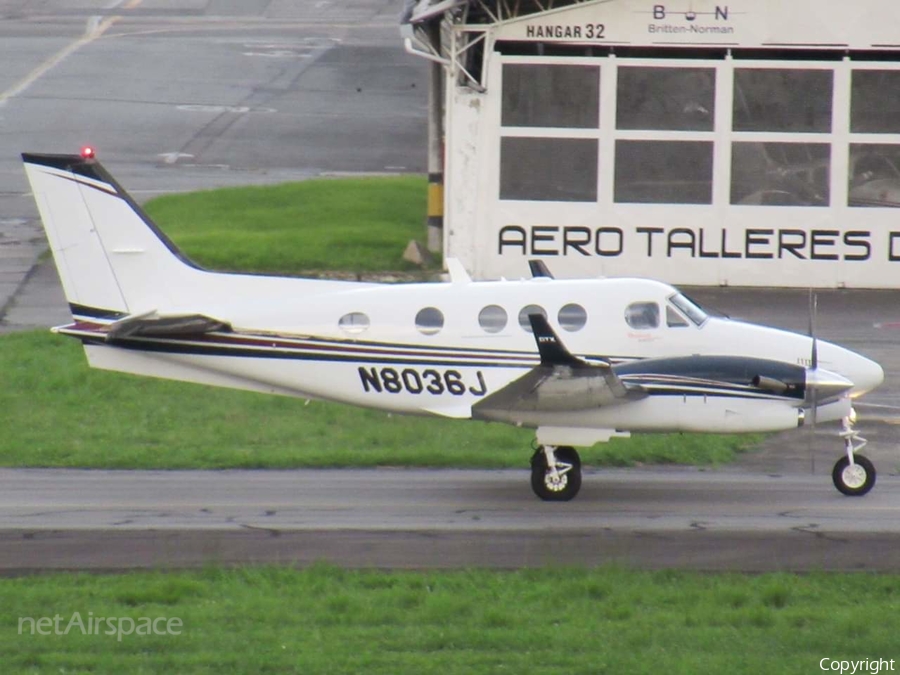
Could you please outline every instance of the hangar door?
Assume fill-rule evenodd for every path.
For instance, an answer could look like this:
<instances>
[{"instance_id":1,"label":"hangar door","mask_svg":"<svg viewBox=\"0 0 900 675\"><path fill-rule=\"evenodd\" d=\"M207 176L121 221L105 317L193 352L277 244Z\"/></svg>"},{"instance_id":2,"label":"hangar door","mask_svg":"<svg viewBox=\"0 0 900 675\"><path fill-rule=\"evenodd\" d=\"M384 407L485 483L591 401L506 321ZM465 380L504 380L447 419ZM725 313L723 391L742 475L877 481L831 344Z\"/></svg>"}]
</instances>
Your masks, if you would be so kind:
<instances>
[{"instance_id":1,"label":"hangar door","mask_svg":"<svg viewBox=\"0 0 900 675\"><path fill-rule=\"evenodd\" d=\"M521 276L527 258L543 258L560 276L645 275L685 284L900 287L900 108L900 64L888 53L722 48L658 49L619 47L597 56L578 56L557 48L553 56L509 42L497 42L485 62L486 93L454 92L450 114L450 135L476 132L477 143L449 141L450 186L467 183L471 193L447 205L450 224L446 254L461 257L479 277ZM476 177L460 178L460 159L465 169ZM473 113L472 97L481 101Z\"/></svg>"}]
</instances>

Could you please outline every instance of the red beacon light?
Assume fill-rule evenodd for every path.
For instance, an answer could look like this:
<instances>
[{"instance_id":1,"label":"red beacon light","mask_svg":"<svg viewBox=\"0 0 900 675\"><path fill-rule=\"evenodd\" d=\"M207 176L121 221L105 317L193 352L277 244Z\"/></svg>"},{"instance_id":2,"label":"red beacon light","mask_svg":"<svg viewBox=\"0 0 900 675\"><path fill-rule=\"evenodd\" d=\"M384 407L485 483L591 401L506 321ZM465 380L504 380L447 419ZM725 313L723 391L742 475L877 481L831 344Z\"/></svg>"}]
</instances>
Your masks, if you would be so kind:
<instances>
[{"instance_id":1,"label":"red beacon light","mask_svg":"<svg viewBox=\"0 0 900 675\"><path fill-rule=\"evenodd\" d=\"M93 147L89 146L85 146L81 148L80 153L81 157L86 160L95 158L95 151Z\"/></svg>"}]
</instances>

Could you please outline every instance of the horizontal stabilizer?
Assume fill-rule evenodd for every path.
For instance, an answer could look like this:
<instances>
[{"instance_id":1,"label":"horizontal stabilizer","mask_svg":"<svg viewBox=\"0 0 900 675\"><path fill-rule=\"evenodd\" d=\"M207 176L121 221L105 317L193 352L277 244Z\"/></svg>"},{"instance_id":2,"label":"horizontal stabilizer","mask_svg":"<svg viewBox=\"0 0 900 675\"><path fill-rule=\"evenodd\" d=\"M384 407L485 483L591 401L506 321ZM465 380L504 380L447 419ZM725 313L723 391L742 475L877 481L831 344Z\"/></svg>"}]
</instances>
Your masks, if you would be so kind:
<instances>
[{"instance_id":1,"label":"horizontal stabilizer","mask_svg":"<svg viewBox=\"0 0 900 675\"><path fill-rule=\"evenodd\" d=\"M158 315L155 311L150 313L126 317L111 324L106 339L110 341L141 337L170 337L201 334L210 332L231 331L230 324L213 318L198 314Z\"/></svg>"}]
</instances>

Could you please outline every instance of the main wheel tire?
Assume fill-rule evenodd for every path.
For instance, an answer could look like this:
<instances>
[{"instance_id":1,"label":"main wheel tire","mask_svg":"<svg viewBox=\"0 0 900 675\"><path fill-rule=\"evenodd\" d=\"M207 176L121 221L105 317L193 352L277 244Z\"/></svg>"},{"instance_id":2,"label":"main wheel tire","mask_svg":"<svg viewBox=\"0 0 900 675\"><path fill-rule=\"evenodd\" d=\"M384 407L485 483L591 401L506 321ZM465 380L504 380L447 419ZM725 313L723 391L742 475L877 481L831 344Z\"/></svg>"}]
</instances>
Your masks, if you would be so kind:
<instances>
[{"instance_id":1,"label":"main wheel tire","mask_svg":"<svg viewBox=\"0 0 900 675\"><path fill-rule=\"evenodd\" d=\"M541 499L545 501L568 501L574 498L579 492L582 481L582 474L580 458L576 450L570 446L557 447L555 454L557 461L571 464L571 469L561 476L557 482L553 481L551 473L548 468L543 448L538 448L531 460L531 482L534 493Z\"/></svg>"},{"instance_id":2,"label":"main wheel tire","mask_svg":"<svg viewBox=\"0 0 900 675\"><path fill-rule=\"evenodd\" d=\"M862 496L869 492L875 484L876 478L876 471L872 462L864 456L857 454L854 458L854 464L851 468L849 459L845 456L838 460L834 466L832 474L834 485L842 494L849 496Z\"/></svg>"}]
</instances>

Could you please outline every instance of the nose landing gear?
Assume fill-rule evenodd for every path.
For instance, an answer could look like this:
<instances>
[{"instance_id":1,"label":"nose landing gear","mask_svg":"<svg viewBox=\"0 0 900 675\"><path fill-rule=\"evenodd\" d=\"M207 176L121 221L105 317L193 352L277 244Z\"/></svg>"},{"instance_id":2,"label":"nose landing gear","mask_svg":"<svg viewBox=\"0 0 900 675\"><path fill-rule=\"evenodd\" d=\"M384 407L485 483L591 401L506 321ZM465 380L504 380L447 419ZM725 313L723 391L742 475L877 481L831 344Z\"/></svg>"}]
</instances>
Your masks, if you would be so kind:
<instances>
[{"instance_id":1,"label":"nose landing gear","mask_svg":"<svg viewBox=\"0 0 900 675\"><path fill-rule=\"evenodd\" d=\"M581 461L577 452L573 447L565 446L548 446L539 446L531 459L531 482L534 493L544 501L568 501L574 498L580 489L582 481Z\"/></svg>"},{"instance_id":2,"label":"nose landing gear","mask_svg":"<svg viewBox=\"0 0 900 675\"><path fill-rule=\"evenodd\" d=\"M872 462L866 456L855 454L867 444L866 439L860 436L858 431L854 430L852 418L848 416L843 418L840 436L844 440L846 456L839 459L834 466L832 476L835 487L843 494L849 496L862 496L869 492L875 484L876 476L876 471Z\"/></svg>"}]
</instances>

